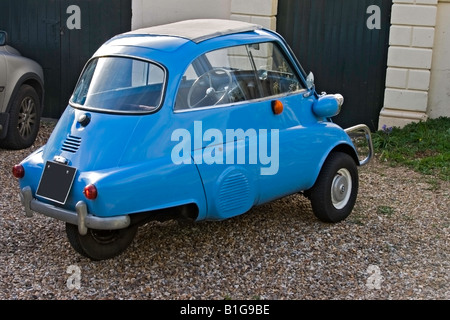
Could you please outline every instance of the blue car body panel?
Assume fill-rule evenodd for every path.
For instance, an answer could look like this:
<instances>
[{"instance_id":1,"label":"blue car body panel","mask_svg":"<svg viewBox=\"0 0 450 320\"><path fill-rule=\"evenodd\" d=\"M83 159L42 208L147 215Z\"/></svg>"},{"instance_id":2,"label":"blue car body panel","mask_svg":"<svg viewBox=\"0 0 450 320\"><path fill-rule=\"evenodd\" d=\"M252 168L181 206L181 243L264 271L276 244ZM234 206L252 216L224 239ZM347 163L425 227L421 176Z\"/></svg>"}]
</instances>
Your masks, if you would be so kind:
<instances>
[{"instance_id":1,"label":"blue car body panel","mask_svg":"<svg viewBox=\"0 0 450 320\"><path fill-rule=\"evenodd\" d=\"M286 54L302 81L305 82L305 74L282 39L275 33L265 30L254 31L220 36L197 43L178 37L131 34L120 35L110 40L95 53L94 57L111 56L133 57L154 62L164 67L166 74L166 84L162 103L158 110L145 114L117 114L79 108L69 105L60 119L46 146L38 150L22 162L27 175L19 181L22 188L29 186L35 195L46 161L52 161L56 155L68 160L68 165L78 169L64 209L74 210L78 200L86 201L89 213L99 217L109 217L146 212L194 203L198 209L197 220L222 220L244 213L254 206L297 192L309 189L313 186L328 155L335 147L344 145L356 152L350 138L340 127L323 117L315 115L312 110L318 99L317 95L308 93L306 89L294 94L275 97L283 103L284 109L281 114L274 114L272 107L273 98L248 101L225 107L209 108L180 112L174 111L176 95L182 77L191 62L201 55L219 48L252 43L275 42ZM171 133L183 128L195 141L183 141L190 144L190 161L176 165L171 157L172 152L182 141L173 137ZM89 184L94 184L98 190L98 198L91 201L85 199L83 188ZM205 132L221 134L222 141L203 136ZM221 156L224 164L208 165L208 155L218 161ZM77 120L83 115L88 116L91 122L85 127ZM247 150L257 150L259 158L251 160ZM242 134L238 136L227 135L227 129ZM236 158L243 154L246 161L242 164ZM38 200L47 203L53 202L37 196ZM275 151L279 151L277 158L273 156ZM227 164L227 151L231 153ZM262 151L262 145L268 146ZM278 145L271 142L278 141Z\"/></svg>"}]
</instances>

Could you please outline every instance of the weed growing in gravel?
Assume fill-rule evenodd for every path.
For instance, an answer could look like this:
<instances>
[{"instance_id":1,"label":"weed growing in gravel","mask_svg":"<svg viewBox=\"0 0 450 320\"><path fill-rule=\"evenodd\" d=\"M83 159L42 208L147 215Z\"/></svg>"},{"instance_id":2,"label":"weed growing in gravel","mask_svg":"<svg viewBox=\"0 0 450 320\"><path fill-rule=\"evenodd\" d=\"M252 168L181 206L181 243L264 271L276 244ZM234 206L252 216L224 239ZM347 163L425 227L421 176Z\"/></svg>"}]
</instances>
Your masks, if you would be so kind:
<instances>
[{"instance_id":1,"label":"weed growing in gravel","mask_svg":"<svg viewBox=\"0 0 450 320\"><path fill-rule=\"evenodd\" d=\"M405 165L412 168L418 172L429 175L435 175L441 179L446 181L450 181L450 118L446 117L441 117L437 119L431 119L422 122L409 124L402 129L395 127L391 128L383 127L383 129L373 133L373 141L375 152L382 161L387 161L393 165Z\"/></svg>"},{"instance_id":2,"label":"weed growing in gravel","mask_svg":"<svg viewBox=\"0 0 450 320\"><path fill-rule=\"evenodd\" d=\"M394 209L392 207L388 206L379 206L377 207L377 211L380 215L381 214L388 216L392 216L394 213Z\"/></svg>"}]
</instances>

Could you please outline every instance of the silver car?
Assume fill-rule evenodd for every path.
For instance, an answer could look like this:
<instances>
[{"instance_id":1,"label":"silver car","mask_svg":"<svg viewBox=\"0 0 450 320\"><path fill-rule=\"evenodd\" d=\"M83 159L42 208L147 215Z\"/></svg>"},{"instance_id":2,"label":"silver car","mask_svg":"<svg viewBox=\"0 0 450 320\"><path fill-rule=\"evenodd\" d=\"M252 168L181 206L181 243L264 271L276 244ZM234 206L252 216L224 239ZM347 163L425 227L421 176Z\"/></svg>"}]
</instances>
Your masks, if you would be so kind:
<instances>
[{"instance_id":1,"label":"silver car","mask_svg":"<svg viewBox=\"0 0 450 320\"><path fill-rule=\"evenodd\" d=\"M44 77L42 67L34 61L22 56L18 51L7 44L7 33L0 30L0 147L8 149L22 149L30 147L35 141L39 129L44 97Z\"/></svg>"}]
</instances>

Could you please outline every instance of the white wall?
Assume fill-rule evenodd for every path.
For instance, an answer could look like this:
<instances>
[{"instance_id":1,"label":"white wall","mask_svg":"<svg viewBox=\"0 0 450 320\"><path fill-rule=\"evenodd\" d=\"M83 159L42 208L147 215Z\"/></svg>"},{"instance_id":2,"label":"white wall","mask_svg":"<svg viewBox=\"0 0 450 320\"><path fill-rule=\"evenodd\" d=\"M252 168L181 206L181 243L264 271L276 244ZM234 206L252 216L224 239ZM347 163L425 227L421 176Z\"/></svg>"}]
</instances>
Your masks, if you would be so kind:
<instances>
[{"instance_id":1,"label":"white wall","mask_svg":"<svg viewBox=\"0 0 450 320\"><path fill-rule=\"evenodd\" d=\"M132 0L132 29L134 30L139 28L174 22L187 19L204 18L213 18L230 19L231 10L231 0L150 0Z\"/></svg>"},{"instance_id":2,"label":"white wall","mask_svg":"<svg viewBox=\"0 0 450 320\"><path fill-rule=\"evenodd\" d=\"M276 31L276 18L278 6L278 0L231 0L231 19L236 20L252 23L258 24L266 28Z\"/></svg>"},{"instance_id":3,"label":"white wall","mask_svg":"<svg viewBox=\"0 0 450 320\"><path fill-rule=\"evenodd\" d=\"M427 111L429 98L430 81L438 0L393 0L391 19L391 24L388 55L385 97L379 120L379 129L386 125L388 127L394 126L401 127L409 123L428 119Z\"/></svg>"},{"instance_id":4,"label":"white wall","mask_svg":"<svg viewBox=\"0 0 450 320\"><path fill-rule=\"evenodd\" d=\"M415 122L442 116L450 118L450 0L393 0L389 53L384 106L380 114L379 129L384 125L402 127L411 122Z\"/></svg>"},{"instance_id":5,"label":"white wall","mask_svg":"<svg viewBox=\"0 0 450 320\"><path fill-rule=\"evenodd\" d=\"M450 117L450 1L442 1L438 3L435 45L433 52L433 61L431 71L431 78L429 96L428 114L430 118L437 118L441 116Z\"/></svg>"}]
</instances>

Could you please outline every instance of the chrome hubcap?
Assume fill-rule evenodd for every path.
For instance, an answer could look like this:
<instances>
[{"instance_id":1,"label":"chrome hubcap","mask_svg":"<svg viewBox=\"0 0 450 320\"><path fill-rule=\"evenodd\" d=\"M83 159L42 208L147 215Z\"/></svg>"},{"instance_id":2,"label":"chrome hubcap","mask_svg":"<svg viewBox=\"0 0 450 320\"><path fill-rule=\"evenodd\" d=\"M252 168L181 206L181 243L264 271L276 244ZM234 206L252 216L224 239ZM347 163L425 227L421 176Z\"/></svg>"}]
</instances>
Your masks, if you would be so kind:
<instances>
[{"instance_id":1,"label":"chrome hubcap","mask_svg":"<svg viewBox=\"0 0 450 320\"><path fill-rule=\"evenodd\" d=\"M340 169L336 174L332 181L331 190L331 194L332 202L333 206L337 209L341 209L345 207L348 202L349 201L352 189L352 181L350 172L346 169Z\"/></svg>"}]
</instances>

